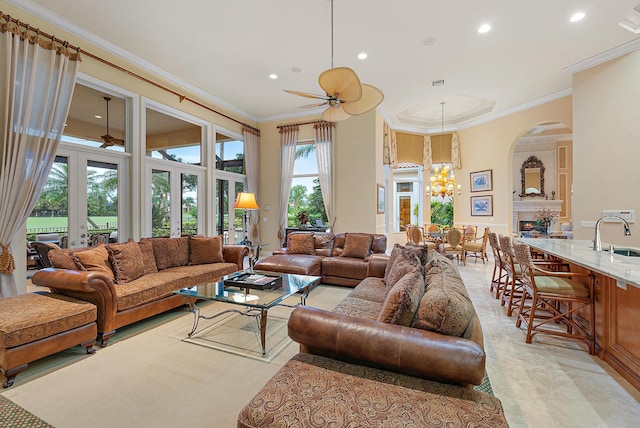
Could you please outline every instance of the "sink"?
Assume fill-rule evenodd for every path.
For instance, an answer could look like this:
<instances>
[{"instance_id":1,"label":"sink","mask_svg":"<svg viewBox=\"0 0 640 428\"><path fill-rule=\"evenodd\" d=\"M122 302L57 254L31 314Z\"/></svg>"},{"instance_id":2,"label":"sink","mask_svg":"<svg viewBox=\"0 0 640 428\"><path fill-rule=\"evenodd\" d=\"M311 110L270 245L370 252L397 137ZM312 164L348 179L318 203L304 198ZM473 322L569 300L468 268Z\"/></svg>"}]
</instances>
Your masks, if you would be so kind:
<instances>
[{"instance_id":1,"label":"sink","mask_svg":"<svg viewBox=\"0 0 640 428\"><path fill-rule=\"evenodd\" d=\"M614 246L614 253L617 254L624 256L631 257L640 257L640 250L631 249L625 248L615 248Z\"/></svg>"}]
</instances>

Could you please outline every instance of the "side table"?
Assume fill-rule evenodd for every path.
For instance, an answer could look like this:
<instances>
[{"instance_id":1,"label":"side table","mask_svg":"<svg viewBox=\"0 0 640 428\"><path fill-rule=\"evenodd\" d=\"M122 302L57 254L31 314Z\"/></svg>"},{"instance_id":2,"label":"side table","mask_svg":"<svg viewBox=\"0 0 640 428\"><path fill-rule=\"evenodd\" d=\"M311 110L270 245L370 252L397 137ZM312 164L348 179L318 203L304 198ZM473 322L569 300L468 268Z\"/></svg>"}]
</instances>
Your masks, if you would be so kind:
<instances>
[{"instance_id":1,"label":"side table","mask_svg":"<svg viewBox=\"0 0 640 428\"><path fill-rule=\"evenodd\" d=\"M262 248L270 245L270 243L251 243L246 245L250 250L248 258L249 262L250 272L254 272L254 267L259 258L259 253Z\"/></svg>"}]
</instances>

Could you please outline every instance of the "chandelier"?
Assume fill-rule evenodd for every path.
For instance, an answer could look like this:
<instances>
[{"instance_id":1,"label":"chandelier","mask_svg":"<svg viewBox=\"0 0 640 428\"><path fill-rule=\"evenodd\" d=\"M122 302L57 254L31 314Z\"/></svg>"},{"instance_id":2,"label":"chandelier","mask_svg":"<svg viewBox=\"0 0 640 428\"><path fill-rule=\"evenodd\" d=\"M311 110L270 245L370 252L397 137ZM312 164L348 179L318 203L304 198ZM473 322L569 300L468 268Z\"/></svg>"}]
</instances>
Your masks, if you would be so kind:
<instances>
[{"instance_id":1,"label":"chandelier","mask_svg":"<svg viewBox=\"0 0 640 428\"><path fill-rule=\"evenodd\" d=\"M446 196L451 196L454 194L454 190L457 190L457 194L461 195L461 186L459 183L456 187L454 174L450 170L449 165L443 165L441 170L439 167L435 167L434 171L434 175L430 177L430 185L426 189L427 192L431 192L432 197L442 196L443 199ZM441 121L442 125L442 135L444 135L444 106L445 102L441 102L442 117ZM451 175L449 176L450 171Z\"/></svg>"},{"instance_id":2,"label":"chandelier","mask_svg":"<svg viewBox=\"0 0 640 428\"><path fill-rule=\"evenodd\" d=\"M456 187L455 181L455 177L453 173L450 174L450 168L447 164L441 167L435 167L434 171L434 175L430 177L430 186L426 190L434 197L440 196L443 198L446 196L452 196L456 189L459 196L461 192L461 186L459 183Z\"/></svg>"}]
</instances>

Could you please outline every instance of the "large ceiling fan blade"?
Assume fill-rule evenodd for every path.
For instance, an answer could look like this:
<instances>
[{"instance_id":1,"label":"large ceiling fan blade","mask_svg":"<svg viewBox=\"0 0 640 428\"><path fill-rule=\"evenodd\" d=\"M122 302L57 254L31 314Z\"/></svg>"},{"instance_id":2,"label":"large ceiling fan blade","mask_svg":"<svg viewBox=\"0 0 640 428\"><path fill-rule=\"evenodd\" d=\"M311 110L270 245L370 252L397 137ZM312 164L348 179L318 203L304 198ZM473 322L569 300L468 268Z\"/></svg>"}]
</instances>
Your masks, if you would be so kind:
<instances>
[{"instance_id":1,"label":"large ceiling fan blade","mask_svg":"<svg viewBox=\"0 0 640 428\"><path fill-rule=\"evenodd\" d=\"M336 122L348 119L348 118L352 116L345 112L342 106L342 104L338 104L336 107L330 106L322 113L321 118L328 122Z\"/></svg>"},{"instance_id":2,"label":"large ceiling fan blade","mask_svg":"<svg viewBox=\"0 0 640 428\"><path fill-rule=\"evenodd\" d=\"M304 105L302 105L295 108L299 110L308 109L317 108L328 104L328 101L324 102Z\"/></svg>"},{"instance_id":3,"label":"large ceiling fan blade","mask_svg":"<svg viewBox=\"0 0 640 428\"><path fill-rule=\"evenodd\" d=\"M329 99L329 97L325 95L320 95L294 90L284 90L285 92L296 95L309 98L324 99L324 100Z\"/></svg>"},{"instance_id":4,"label":"large ceiling fan blade","mask_svg":"<svg viewBox=\"0 0 640 428\"><path fill-rule=\"evenodd\" d=\"M345 67L336 67L322 72L318 78L319 84L326 93L330 96L336 96L342 101L350 102L359 100L362 95L362 86L360 80L355 72L351 68Z\"/></svg>"},{"instance_id":5,"label":"large ceiling fan blade","mask_svg":"<svg viewBox=\"0 0 640 428\"><path fill-rule=\"evenodd\" d=\"M346 102L342 104L342 106L347 114L352 115L359 115L367 112L373 109L383 101L384 97L383 93L380 90L373 86L368 84L362 84L362 96L359 100L352 102Z\"/></svg>"}]
</instances>

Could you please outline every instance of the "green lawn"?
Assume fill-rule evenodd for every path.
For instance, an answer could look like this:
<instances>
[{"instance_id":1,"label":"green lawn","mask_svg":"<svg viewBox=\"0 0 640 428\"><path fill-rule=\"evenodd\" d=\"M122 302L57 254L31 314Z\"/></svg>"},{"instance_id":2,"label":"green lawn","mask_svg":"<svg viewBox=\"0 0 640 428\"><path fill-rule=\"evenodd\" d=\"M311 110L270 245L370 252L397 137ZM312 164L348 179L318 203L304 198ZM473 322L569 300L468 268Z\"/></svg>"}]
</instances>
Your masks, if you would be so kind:
<instances>
[{"instance_id":1,"label":"green lawn","mask_svg":"<svg viewBox=\"0 0 640 428\"><path fill-rule=\"evenodd\" d=\"M31 229L52 228L67 227L68 223L67 217L29 217L27 221L27 232ZM117 216L94 216L90 219L100 226L106 226L108 222L110 226L117 224Z\"/></svg>"}]
</instances>

